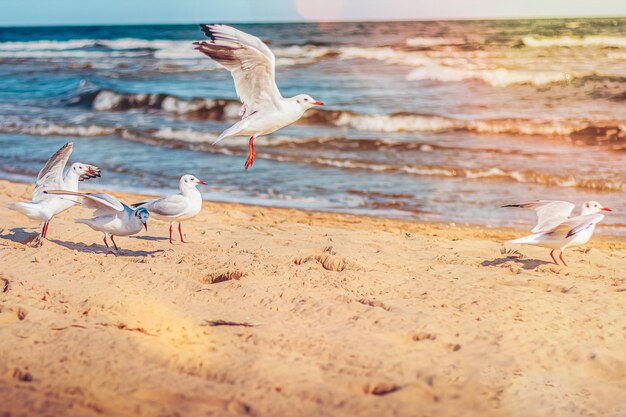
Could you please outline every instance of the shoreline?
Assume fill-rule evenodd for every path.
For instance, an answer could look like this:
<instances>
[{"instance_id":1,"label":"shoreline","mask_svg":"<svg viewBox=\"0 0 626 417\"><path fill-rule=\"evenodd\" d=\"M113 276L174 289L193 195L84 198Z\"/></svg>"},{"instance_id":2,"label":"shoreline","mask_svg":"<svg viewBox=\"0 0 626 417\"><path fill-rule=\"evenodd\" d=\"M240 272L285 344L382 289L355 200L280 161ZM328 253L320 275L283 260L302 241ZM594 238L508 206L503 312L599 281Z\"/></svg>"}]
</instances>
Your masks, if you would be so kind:
<instances>
[{"instance_id":1,"label":"shoreline","mask_svg":"<svg viewBox=\"0 0 626 417\"><path fill-rule=\"evenodd\" d=\"M529 223L527 227L503 226L494 226L482 224L450 221L432 221L372 214L360 213L352 213L329 209L328 210L320 209L293 208L274 205L266 205L251 203L246 203L218 200L203 199L203 205L230 206L237 208L284 210L293 210L305 213L334 216L341 216L393 222L401 224L412 224L426 226L430 226L441 229L451 228L475 231L492 231L491 236L497 237L497 233L502 233L504 237L500 243L504 244L509 239L517 238L529 233L533 225ZM105 187L99 188L93 188L84 183L80 191L87 192L102 191L120 198L122 202L128 203L161 197L159 195L148 192L121 191ZM601 230L612 226L599 223L592 239L597 240L621 242L626 243L626 235L619 235L607 233ZM0 185L4 182L11 184L21 185L32 188L32 183L24 182L14 179L0 178ZM163 192L174 194L179 192L176 186ZM24 201L30 201L30 195L27 195ZM27 222L31 220L25 218Z\"/></svg>"},{"instance_id":2,"label":"shoreline","mask_svg":"<svg viewBox=\"0 0 626 417\"><path fill-rule=\"evenodd\" d=\"M517 230L442 225L340 214L206 202L199 216L182 224L189 244L167 242L167 223L148 221L148 233L116 240L121 249L117 256L104 248L101 234L72 221L91 212L82 208L72 208L51 221L48 237L41 245L32 244L40 226L3 206L8 202L30 199L31 186L0 180L0 346L0 411L13 416L63 415L68 416L236 415L263 416L413 416L418 409L425 415L506 417L521 416L581 417L586 415L621 416L626 370L623 304L626 293L626 241L620 238L594 237L587 247L565 252L570 268L550 264L548 250L521 245L503 253L500 241L520 235ZM112 192L126 202L141 196Z\"/></svg>"}]
</instances>

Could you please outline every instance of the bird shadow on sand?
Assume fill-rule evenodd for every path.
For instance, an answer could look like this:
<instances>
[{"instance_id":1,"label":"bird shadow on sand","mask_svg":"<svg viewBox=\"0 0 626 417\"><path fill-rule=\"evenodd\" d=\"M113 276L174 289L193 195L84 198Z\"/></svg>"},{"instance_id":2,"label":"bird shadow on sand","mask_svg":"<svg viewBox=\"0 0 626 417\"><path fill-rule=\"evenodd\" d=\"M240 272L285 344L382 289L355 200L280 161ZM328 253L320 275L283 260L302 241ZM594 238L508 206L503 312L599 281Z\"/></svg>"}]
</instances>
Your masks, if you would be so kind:
<instances>
[{"instance_id":1,"label":"bird shadow on sand","mask_svg":"<svg viewBox=\"0 0 626 417\"><path fill-rule=\"evenodd\" d=\"M87 245L83 243L79 243L56 240L51 240L51 242L69 249L86 253L103 254L114 254L118 256L131 257L146 256L163 252L165 252L161 249L152 251L138 250L134 250L121 248L116 252L112 248L108 248L102 244L93 244Z\"/></svg>"},{"instance_id":2,"label":"bird shadow on sand","mask_svg":"<svg viewBox=\"0 0 626 417\"><path fill-rule=\"evenodd\" d=\"M38 237L40 233L36 232L28 231L24 228L13 228L7 231L10 232L6 234L7 230L0 230L0 239L4 239L9 240L16 243L26 244L32 241Z\"/></svg>"},{"instance_id":3,"label":"bird shadow on sand","mask_svg":"<svg viewBox=\"0 0 626 417\"><path fill-rule=\"evenodd\" d=\"M480 266L500 266L508 262L514 262L521 265L522 268L526 270L533 270L542 265L551 264L553 263L545 261L536 259L523 259L507 257L499 258L489 261L483 261Z\"/></svg>"}]
</instances>

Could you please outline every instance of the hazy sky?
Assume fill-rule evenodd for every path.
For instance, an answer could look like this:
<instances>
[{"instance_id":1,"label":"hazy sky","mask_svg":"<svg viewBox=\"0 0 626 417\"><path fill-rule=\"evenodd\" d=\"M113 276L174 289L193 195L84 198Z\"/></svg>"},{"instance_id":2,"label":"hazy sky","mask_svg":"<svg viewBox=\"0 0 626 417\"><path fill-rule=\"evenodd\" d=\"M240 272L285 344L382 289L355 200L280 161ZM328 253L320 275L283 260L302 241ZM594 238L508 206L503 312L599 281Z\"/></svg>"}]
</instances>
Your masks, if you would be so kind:
<instances>
[{"instance_id":1,"label":"hazy sky","mask_svg":"<svg viewBox=\"0 0 626 417\"><path fill-rule=\"evenodd\" d=\"M159 23L234 22L263 21L331 20L379 20L451 18L528 17L603 16L626 16L626 0L325 0L27 0L0 0L0 25L25 25Z\"/></svg>"}]
</instances>

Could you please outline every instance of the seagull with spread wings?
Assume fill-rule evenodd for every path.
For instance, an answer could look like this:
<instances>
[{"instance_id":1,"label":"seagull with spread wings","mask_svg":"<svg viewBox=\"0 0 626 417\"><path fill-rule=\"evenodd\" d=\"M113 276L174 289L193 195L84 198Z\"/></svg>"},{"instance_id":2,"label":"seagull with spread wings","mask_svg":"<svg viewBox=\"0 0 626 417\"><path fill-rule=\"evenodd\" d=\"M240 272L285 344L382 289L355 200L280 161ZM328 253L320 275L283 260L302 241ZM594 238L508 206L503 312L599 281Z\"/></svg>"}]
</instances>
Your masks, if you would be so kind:
<instances>
[{"instance_id":1,"label":"seagull with spread wings","mask_svg":"<svg viewBox=\"0 0 626 417\"><path fill-rule=\"evenodd\" d=\"M114 240L114 236L129 236L139 233L143 227L147 232L147 222L149 217L149 213L145 208L141 207L133 209L122 203L114 197L105 193L87 193L73 192L58 190L46 190L45 193L57 196L69 197L73 197L72 204L79 202L86 208L95 209L94 217L90 219L77 219L75 223L84 223L94 230L105 233L103 240L108 249L107 235L110 237L115 249L119 250Z\"/></svg>"},{"instance_id":2,"label":"seagull with spread wings","mask_svg":"<svg viewBox=\"0 0 626 417\"><path fill-rule=\"evenodd\" d=\"M553 254L556 249L560 251L559 257L564 266L568 266L563 258L563 251L569 247L584 245L590 240L597 224L604 219L604 215L599 212L605 211L610 212L612 210L594 201L588 201L581 206L581 211L579 216L570 217L575 207L571 202L540 200L532 202L513 204L502 206L534 210L537 215L537 224L532 230L532 235L509 241L509 243L522 244L529 244L552 249L550 254L554 263L559 265Z\"/></svg>"},{"instance_id":3,"label":"seagull with spread wings","mask_svg":"<svg viewBox=\"0 0 626 417\"><path fill-rule=\"evenodd\" d=\"M283 98L275 82L275 57L266 44L256 37L229 26L212 24L200 26L211 41L194 42L196 49L208 56L220 65L230 71L234 80L236 91L243 104L241 111L242 119L222 133L214 143L218 142L225 138L235 136L249 136L249 154L245 164L246 171L255 161L254 139L260 136L269 134L299 120L306 110L324 104L303 93L290 98Z\"/></svg>"},{"instance_id":4,"label":"seagull with spread wings","mask_svg":"<svg viewBox=\"0 0 626 417\"><path fill-rule=\"evenodd\" d=\"M41 237L46 238L50 219L73 206L74 202L70 199L46 195L44 191L54 189L74 192L78 191L79 182L101 176L101 169L95 166L79 162L72 164L70 168L66 170L66 166L73 149L73 143L69 142L57 151L46 163L39 173L36 182L34 191L32 195L32 201L7 204L7 208L17 211L34 220L39 220L43 222Z\"/></svg>"}]
</instances>

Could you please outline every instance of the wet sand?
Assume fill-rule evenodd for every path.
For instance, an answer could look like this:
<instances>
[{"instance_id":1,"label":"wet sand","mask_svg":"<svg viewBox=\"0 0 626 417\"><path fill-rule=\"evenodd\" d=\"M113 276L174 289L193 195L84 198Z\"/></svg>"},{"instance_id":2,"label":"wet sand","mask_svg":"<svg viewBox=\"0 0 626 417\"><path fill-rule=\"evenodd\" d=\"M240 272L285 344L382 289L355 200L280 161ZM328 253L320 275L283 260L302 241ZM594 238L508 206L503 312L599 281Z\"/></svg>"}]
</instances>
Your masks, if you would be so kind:
<instances>
[{"instance_id":1,"label":"wet sand","mask_svg":"<svg viewBox=\"0 0 626 417\"><path fill-rule=\"evenodd\" d=\"M524 231L452 226L230 204L206 203L201 215L183 225L189 244L168 244L166 223L150 221L148 232L136 237L115 239L122 249L117 255L105 250L101 235L72 221L89 213L77 206L51 221L47 240L37 244L39 225L4 207L7 202L30 199L31 186L0 180L0 416L198 416L202 415L305 416L623 416L626 385L626 273L626 242L623 238L595 237L587 247L566 252L569 268L552 265L546 249L505 246L519 251L502 254L502 241L523 235ZM115 193L125 202L140 201L143 197Z\"/></svg>"}]
</instances>

